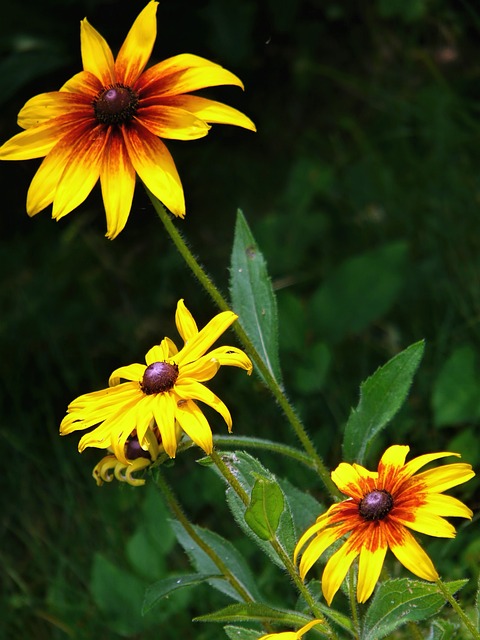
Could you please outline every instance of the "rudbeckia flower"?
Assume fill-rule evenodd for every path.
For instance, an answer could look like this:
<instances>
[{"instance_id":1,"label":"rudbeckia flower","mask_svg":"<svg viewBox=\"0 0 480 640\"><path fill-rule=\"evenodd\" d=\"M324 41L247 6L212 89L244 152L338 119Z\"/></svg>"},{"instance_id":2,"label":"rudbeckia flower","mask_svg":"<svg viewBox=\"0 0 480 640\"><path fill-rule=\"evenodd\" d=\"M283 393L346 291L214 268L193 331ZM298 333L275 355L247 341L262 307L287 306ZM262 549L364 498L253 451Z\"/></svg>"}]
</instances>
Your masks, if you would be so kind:
<instances>
[{"instance_id":1,"label":"rudbeckia flower","mask_svg":"<svg viewBox=\"0 0 480 640\"><path fill-rule=\"evenodd\" d=\"M67 81L59 91L41 94L29 100L19 113L18 124L25 130L7 141L0 149L0 160L21 160L45 157L34 177L27 194L27 212L31 217L53 203L52 217L57 220L69 213L85 200L99 179L106 213L108 237L112 239L124 228L131 208L137 174L150 191L176 216L185 217L185 207L183 189L173 160L166 146L159 138L193 140L207 135L211 123L231 124L255 131L255 127L251 120L237 110L224 104L189 93L203 88L221 85L243 86L239 78L220 66L200 57L189 54L178 55L145 69L151 55L156 37L156 1L151 1L140 13L130 30L115 60L107 41L84 19L81 23L81 50L83 70Z\"/></svg>"},{"instance_id":2,"label":"rudbeckia flower","mask_svg":"<svg viewBox=\"0 0 480 640\"><path fill-rule=\"evenodd\" d=\"M329 605L344 579L353 561L359 556L357 591L357 601L363 603L370 597L378 580L388 547L409 571L428 581L436 581L439 577L431 560L408 529L436 537L455 538L455 528L443 518L454 516L471 519L472 511L461 502L450 496L442 495L444 491L467 481L475 475L470 465L462 463L449 464L418 473L417 471L432 461L449 456L460 456L454 453L443 452L419 456L405 463L409 447L396 445L387 449L380 460L377 472L372 472L357 464L341 463L332 473L332 480L349 499L333 505L300 538L294 552L295 563L306 542L311 539L300 560L299 571L302 579L326 549L344 535L350 534L347 540L328 560L322 576L322 591Z\"/></svg>"},{"instance_id":3,"label":"rudbeckia flower","mask_svg":"<svg viewBox=\"0 0 480 640\"><path fill-rule=\"evenodd\" d=\"M259 640L301 640L304 635L312 628L316 625L321 624L323 621L319 619L316 619L311 621L304 626L296 632L284 632L268 634L261 637Z\"/></svg>"},{"instance_id":4,"label":"rudbeckia flower","mask_svg":"<svg viewBox=\"0 0 480 640\"><path fill-rule=\"evenodd\" d=\"M232 312L228 311L217 314L201 331L181 299L178 303L175 319L177 328L185 344L179 351L173 341L167 337L148 351L145 358L146 364L133 364L116 369L109 379L109 388L80 396L69 405L67 414L60 425L60 433L64 435L75 431L96 427L81 437L79 444L80 453L87 447L109 449L118 462L127 465L142 455L140 449L147 454L148 459L157 459L160 444L169 457L175 457L180 431L184 432L207 454L211 453L213 446L212 432L208 422L196 401L202 402L216 410L224 419L230 432L232 425L231 415L225 404L202 383L214 377L221 365L240 367L251 374L253 364L242 350L229 346L223 346L206 353L212 345L238 317Z\"/></svg>"}]
</instances>

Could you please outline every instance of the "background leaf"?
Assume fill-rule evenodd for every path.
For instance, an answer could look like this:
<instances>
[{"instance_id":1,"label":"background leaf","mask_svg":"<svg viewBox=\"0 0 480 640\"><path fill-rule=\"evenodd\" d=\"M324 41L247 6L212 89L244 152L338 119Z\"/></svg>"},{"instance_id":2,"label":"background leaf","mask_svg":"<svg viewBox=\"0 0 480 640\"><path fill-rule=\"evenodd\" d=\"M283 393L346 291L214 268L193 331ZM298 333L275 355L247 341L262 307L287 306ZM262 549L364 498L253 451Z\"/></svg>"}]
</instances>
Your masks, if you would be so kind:
<instances>
[{"instance_id":1,"label":"background leaf","mask_svg":"<svg viewBox=\"0 0 480 640\"><path fill-rule=\"evenodd\" d=\"M394 357L360 385L360 399L356 409L352 410L345 428L343 444L344 459L363 464L368 445L386 424L390 421L400 408L407 396L415 373L423 355L424 347L424 342L420 341L412 345Z\"/></svg>"},{"instance_id":2,"label":"background leaf","mask_svg":"<svg viewBox=\"0 0 480 640\"><path fill-rule=\"evenodd\" d=\"M380 640L406 622L424 620L439 612L444 607L446 603L443 597L438 591L436 585L405 578L390 580L380 585L375 594L366 614L362 636L363 640ZM457 593L469 580L458 580L444 584L451 594Z\"/></svg>"},{"instance_id":3,"label":"background leaf","mask_svg":"<svg viewBox=\"0 0 480 640\"><path fill-rule=\"evenodd\" d=\"M264 258L258 247L242 212L238 210L231 261L230 278L230 290L233 310L239 315L239 321L257 350L268 369L277 382L281 383L281 375L278 350L278 321L276 301Z\"/></svg>"}]
</instances>

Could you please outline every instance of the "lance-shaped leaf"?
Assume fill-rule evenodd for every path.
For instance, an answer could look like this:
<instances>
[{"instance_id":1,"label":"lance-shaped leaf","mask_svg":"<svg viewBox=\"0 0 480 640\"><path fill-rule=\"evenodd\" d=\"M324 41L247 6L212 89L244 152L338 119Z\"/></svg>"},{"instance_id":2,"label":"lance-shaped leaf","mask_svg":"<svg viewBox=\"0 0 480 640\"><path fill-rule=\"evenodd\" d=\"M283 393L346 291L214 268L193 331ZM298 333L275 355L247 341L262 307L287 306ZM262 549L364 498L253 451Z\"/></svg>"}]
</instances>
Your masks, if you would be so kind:
<instances>
[{"instance_id":1,"label":"lance-shaped leaf","mask_svg":"<svg viewBox=\"0 0 480 640\"><path fill-rule=\"evenodd\" d=\"M424 620L439 612L446 603L444 597L440 594L436 585L404 578L391 580L380 585L366 614L362 636L362 640L379 640L391 633L401 625L407 622L415 622ZM469 580L458 580L453 582L443 583L450 593L454 594L466 584Z\"/></svg>"},{"instance_id":2,"label":"lance-shaped leaf","mask_svg":"<svg viewBox=\"0 0 480 640\"><path fill-rule=\"evenodd\" d=\"M285 502L283 493L278 483L261 477L257 479L252 490L250 503L245 512L244 516L247 523L254 532L263 540L273 540L280 522L280 518L283 512Z\"/></svg>"},{"instance_id":3,"label":"lance-shaped leaf","mask_svg":"<svg viewBox=\"0 0 480 640\"><path fill-rule=\"evenodd\" d=\"M184 574L172 575L167 578L158 581L148 587L145 592L145 596L142 611L142 616L160 602L163 598L167 597L173 592L177 590L197 585L219 576L210 574L202 574L196 573L194 574Z\"/></svg>"},{"instance_id":4,"label":"lance-shaped leaf","mask_svg":"<svg viewBox=\"0 0 480 640\"><path fill-rule=\"evenodd\" d=\"M343 445L344 459L363 464L368 446L374 438L394 416L401 407L407 396L415 373L421 360L424 349L424 341L419 341L398 354L377 370L374 374L361 384L360 391L360 400L357 408L352 410L345 428Z\"/></svg>"},{"instance_id":5,"label":"lance-shaped leaf","mask_svg":"<svg viewBox=\"0 0 480 640\"><path fill-rule=\"evenodd\" d=\"M236 626L232 625L228 625L223 628L229 640L258 640L260 634L258 630L250 629L243 627Z\"/></svg>"},{"instance_id":6,"label":"lance-shaped leaf","mask_svg":"<svg viewBox=\"0 0 480 640\"><path fill-rule=\"evenodd\" d=\"M240 323L269 371L280 385L281 375L278 350L278 317L276 300L263 256L258 247L242 212L238 210L231 261L230 282L230 290L233 310L238 314Z\"/></svg>"}]
</instances>

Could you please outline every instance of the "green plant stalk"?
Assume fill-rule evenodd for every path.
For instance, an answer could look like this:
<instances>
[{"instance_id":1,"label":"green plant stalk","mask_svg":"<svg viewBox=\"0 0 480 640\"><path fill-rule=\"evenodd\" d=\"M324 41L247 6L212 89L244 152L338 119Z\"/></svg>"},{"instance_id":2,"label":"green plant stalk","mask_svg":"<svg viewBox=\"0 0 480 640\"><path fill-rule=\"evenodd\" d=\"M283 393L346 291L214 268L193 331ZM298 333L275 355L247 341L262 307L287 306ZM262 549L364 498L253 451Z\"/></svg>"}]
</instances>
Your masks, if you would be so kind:
<instances>
[{"instance_id":1,"label":"green plant stalk","mask_svg":"<svg viewBox=\"0 0 480 640\"><path fill-rule=\"evenodd\" d=\"M439 578L436 582L438 589L445 599L451 606L470 633L473 638L480 640L480 632L476 630L474 625L470 619L462 609L457 601L453 596L446 588L442 581Z\"/></svg>"},{"instance_id":2,"label":"green plant stalk","mask_svg":"<svg viewBox=\"0 0 480 640\"><path fill-rule=\"evenodd\" d=\"M191 538L208 556L218 568L220 572L237 592L244 602L255 602L251 596L212 548L207 545L196 532L193 526L183 512L182 508L169 485L164 478L162 472L157 468L154 475L156 485L162 493L170 510L176 519L180 522Z\"/></svg>"},{"instance_id":3,"label":"green plant stalk","mask_svg":"<svg viewBox=\"0 0 480 640\"><path fill-rule=\"evenodd\" d=\"M290 423L306 452L314 462L316 470L326 488L333 497L338 499L343 497L331 479L330 474L324 462L317 452L304 427L294 410L284 392L264 362L241 325L237 322L232 327L248 353ZM164 225L174 244L195 276L222 312L230 309L229 305L214 283L201 266L192 253L164 207L150 191L146 189L148 195L160 219Z\"/></svg>"},{"instance_id":4,"label":"green plant stalk","mask_svg":"<svg viewBox=\"0 0 480 640\"><path fill-rule=\"evenodd\" d=\"M280 558L296 587L307 603L315 618L324 620L324 625L331 640L336 640L337 636L333 629L329 626L308 589L302 581L294 564L274 535L269 541L275 551ZM250 503L250 497L240 484L231 471L216 451L214 451L209 455L219 471L226 481L235 491L246 508Z\"/></svg>"},{"instance_id":5,"label":"green plant stalk","mask_svg":"<svg viewBox=\"0 0 480 640\"><path fill-rule=\"evenodd\" d=\"M355 570L352 564L349 570L349 597L350 607L352 615L352 620L354 624L355 630L355 640L357 640L360 636L360 627L358 613L358 608L356 600L355 593L354 584L355 586L354 574Z\"/></svg>"}]
</instances>

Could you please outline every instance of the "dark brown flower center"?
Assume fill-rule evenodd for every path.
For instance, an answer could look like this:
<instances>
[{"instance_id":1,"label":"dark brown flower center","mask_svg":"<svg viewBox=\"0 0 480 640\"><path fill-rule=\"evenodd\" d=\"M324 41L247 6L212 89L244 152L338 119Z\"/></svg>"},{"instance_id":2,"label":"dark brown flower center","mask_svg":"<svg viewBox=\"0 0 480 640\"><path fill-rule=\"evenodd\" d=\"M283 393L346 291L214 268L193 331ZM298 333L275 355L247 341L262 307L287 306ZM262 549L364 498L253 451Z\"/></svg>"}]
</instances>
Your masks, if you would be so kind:
<instances>
[{"instance_id":1,"label":"dark brown flower center","mask_svg":"<svg viewBox=\"0 0 480 640\"><path fill-rule=\"evenodd\" d=\"M132 436L132 438L127 442L125 452L126 457L130 460L134 460L141 457L151 459L150 453L142 448L138 440L137 436Z\"/></svg>"},{"instance_id":2,"label":"dark brown flower center","mask_svg":"<svg viewBox=\"0 0 480 640\"><path fill-rule=\"evenodd\" d=\"M138 106L139 100L138 94L131 88L120 84L116 84L101 90L92 103L96 119L99 123L110 125L118 125L123 124L131 120L135 114Z\"/></svg>"},{"instance_id":3,"label":"dark brown flower center","mask_svg":"<svg viewBox=\"0 0 480 640\"><path fill-rule=\"evenodd\" d=\"M148 395L165 392L172 389L178 377L178 365L165 362L155 362L148 366L145 371L141 384L141 388L144 393Z\"/></svg>"},{"instance_id":4,"label":"dark brown flower center","mask_svg":"<svg viewBox=\"0 0 480 640\"><path fill-rule=\"evenodd\" d=\"M374 490L364 496L364 498L360 501L358 509L361 516L368 521L381 520L385 518L392 509L394 504L392 496L388 491L383 489L379 490Z\"/></svg>"}]
</instances>

